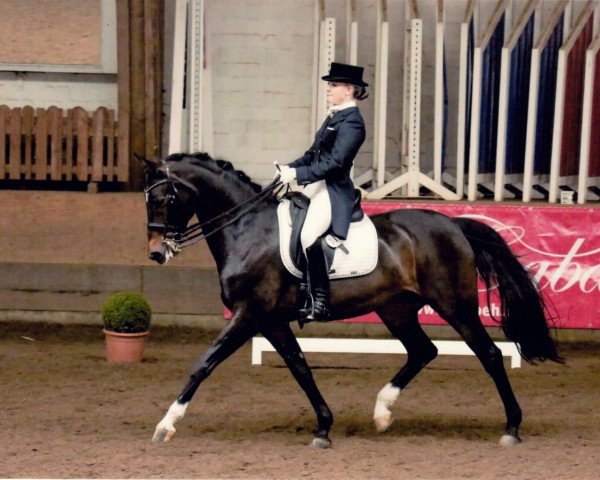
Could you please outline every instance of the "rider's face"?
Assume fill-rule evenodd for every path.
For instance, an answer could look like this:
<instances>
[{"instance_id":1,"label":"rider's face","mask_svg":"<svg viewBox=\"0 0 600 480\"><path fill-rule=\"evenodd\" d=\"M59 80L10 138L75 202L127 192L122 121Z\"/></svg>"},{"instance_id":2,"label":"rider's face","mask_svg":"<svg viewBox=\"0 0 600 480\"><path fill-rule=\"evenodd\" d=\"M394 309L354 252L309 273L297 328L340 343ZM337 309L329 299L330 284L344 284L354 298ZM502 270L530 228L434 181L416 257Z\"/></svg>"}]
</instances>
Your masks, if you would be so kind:
<instances>
[{"instance_id":1,"label":"rider's face","mask_svg":"<svg viewBox=\"0 0 600 480\"><path fill-rule=\"evenodd\" d=\"M333 82L327 82L327 100L330 105L339 105L343 103L347 102L353 99L353 87L349 84Z\"/></svg>"}]
</instances>

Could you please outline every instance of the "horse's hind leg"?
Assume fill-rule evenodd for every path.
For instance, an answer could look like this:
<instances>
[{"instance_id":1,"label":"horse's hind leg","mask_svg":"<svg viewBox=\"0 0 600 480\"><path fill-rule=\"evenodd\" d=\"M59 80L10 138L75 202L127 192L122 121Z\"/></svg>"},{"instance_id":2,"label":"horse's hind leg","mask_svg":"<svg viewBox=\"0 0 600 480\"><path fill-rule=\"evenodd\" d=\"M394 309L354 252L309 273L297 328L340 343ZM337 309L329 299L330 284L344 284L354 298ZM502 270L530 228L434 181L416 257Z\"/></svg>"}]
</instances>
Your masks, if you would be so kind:
<instances>
[{"instance_id":1,"label":"horse's hind leg","mask_svg":"<svg viewBox=\"0 0 600 480\"><path fill-rule=\"evenodd\" d=\"M501 446L511 446L520 442L518 432L522 419L522 413L508 378L500 349L496 346L483 326L479 317L477 303L464 301L456 314L439 311L440 315L448 321L462 337L481 362L485 370L493 379L504 406L507 420L504 434L499 442Z\"/></svg>"},{"instance_id":2,"label":"horse's hind leg","mask_svg":"<svg viewBox=\"0 0 600 480\"><path fill-rule=\"evenodd\" d=\"M319 448L327 448L331 446L331 441L329 438L329 433L333 420L332 414L321 394L315 382L311 371L301 350L297 340L288 323L272 322L265 325L261 330L263 334L270 342L285 362L287 366L300 386L306 394L314 409L317 417L318 425L318 429L315 433L315 437L312 442L312 446Z\"/></svg>"},{"instance_id":3,"label":"horse's hind leg","mask_svg":"<svg viewBox=\"0 0 600 480\"><path fill-rule=\"evenodd\" d=\"M390 304L376 311L391 333L399 339L407 350L407 360L405 364L387 385L381 389L377 396L374 412L374 422L378 432L382 432L388 429L393 420L390 408L396 401L401 390L430 362L437 356L437 349L422 329L418 322L418 314L419 304L412 302Z\"/></svg>"},{"instance_id":4,"label":"horse's hind leg","mask_svg":"<svg viewBox=\"0 0 600 480\"><path fill-rule=\"evenodd\" d=\"M240 314L236 313L209 348L194 366L191 373L190 378L179 397L170 407L167 413L157 426L152 441L154 443L164 443L169 441L175 433L174 424L183 418L190 400L203 380L207 378L218 365L232 354L248 340L256 331L254 324Z\"/></svg>"}]
</instances>

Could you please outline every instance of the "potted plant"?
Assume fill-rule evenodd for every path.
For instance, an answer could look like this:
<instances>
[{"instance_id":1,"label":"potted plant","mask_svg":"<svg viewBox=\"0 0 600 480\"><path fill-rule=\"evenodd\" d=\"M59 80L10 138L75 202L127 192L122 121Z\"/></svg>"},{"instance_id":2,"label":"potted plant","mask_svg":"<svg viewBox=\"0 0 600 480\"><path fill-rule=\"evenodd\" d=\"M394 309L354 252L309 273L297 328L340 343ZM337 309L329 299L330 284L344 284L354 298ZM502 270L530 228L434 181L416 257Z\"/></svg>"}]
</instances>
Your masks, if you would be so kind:
<instances>
[{"instance_id":1,"label":"potted plant","mask_svg":"<svg viewBox=\"0 0 600 480\"><path fill-rule=\"evenodd\" d=\"M107 357L109 361L134 363L133 362L142 362L144 347L148 337L151 318L151 308L144 296L136 292L128 291L122 291L114 294L107 299L102 308L102 317L104 329Z\"/></svg>"}]
</instances>

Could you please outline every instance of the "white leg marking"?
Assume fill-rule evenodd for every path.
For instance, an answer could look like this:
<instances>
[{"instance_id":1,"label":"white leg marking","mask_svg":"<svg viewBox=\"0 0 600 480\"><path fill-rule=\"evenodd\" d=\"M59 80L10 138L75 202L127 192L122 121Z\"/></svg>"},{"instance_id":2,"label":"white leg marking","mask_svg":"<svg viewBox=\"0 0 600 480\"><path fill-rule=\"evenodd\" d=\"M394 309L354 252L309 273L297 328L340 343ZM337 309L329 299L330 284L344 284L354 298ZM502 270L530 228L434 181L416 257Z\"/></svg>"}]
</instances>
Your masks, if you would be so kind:
<instances>
[{"instance_id":1,"label":"white leg marking","mask_svg":"<svg viewBox=\"0 0 600 480\"><path fill-rule=\"evenodd\" d=\"M511 447L517 445L520 441L518 438L513 436L504 434L501 438L499 442L499 445L503 447Z\"/></svg>"},{"instance_id":2,"label":"white leg marking","mask_svg":"<svg viewBox=\"0 0 600 480\"><path fill-rule=\"evenodd\" d=\"M175 423L184 417L188 404L189 403L181 404L176 401L170 406L165 416L159 423L156 428L157 430L164 429L171 432L175 432L176 430L174 426Z\"/></svg>"},{"instance_id":3,"label":"white leg marking","mask_svg":"<svg viewBox=\"0 0 600 480\"><path fill-rule=\"evenodd\" d=\"M383 432L388 429L392 422L392 414L389 408L394 405L397 400L401 390L400 388L396 387L390 383L389 383L381 389L377 396L374 412L374 416L373 417L377 432Z\"/></svg>"}]
</instances>

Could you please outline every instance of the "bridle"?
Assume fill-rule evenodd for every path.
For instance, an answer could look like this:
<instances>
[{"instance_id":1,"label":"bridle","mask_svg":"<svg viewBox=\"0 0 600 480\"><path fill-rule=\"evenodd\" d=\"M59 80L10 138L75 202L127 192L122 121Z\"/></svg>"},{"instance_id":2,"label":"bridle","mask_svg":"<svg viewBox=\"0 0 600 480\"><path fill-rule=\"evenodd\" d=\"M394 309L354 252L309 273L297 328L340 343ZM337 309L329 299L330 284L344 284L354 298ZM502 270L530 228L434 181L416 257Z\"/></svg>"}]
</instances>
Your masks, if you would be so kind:
<instances>
[{"instance_id":1,"label":"bridle","mask_svg":"<svg viewBox=\"0 0 600 480\"><path fill-rule=\"evenodd\" d=\"M149 192L162 185L167 185L167 189L166 202L168 207L175 203L178 193L177 189L168 173L166 178L160 180L144 190L146 200L146 204L148 204L149 196ZM178 227L167 223L153 222L148 222L147 225L148 229L152 229L162 231L164 235L171 233L175 233L179 231Z\"/></svg>"},{"instance_id":2,"label":"bridle","mask_svg":"<svg viewBox=\"0 0 600 480\"><path fill-rule=\"evenodd\" d=\"M189 226L183 231L177 226L168 223L152 222L147 223L148 229L161 231L163 236L162 240L173 253L178 253L184 248L207 238L235 222L263 201L271 196L275 196L284 186L277 176L273 181L257 194L224 212L202 223L198 222ZM167 185L166 203L168 208L176 203L179 193L175 184L178 183L198 194L197 188L192 184L171 173L167 167L166 177L144 189L147 206L150 192L160 185ZM233 214L237 214L232 218L204 233L210 225Z\"/></svg>"}]
</instances>

